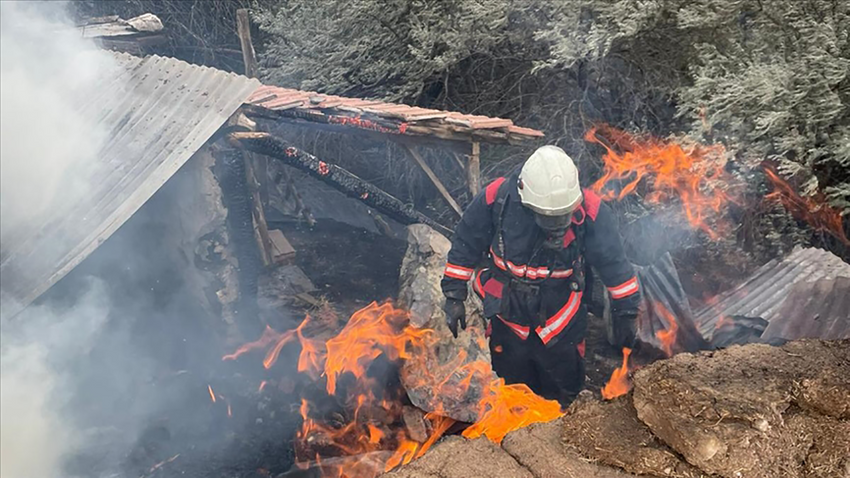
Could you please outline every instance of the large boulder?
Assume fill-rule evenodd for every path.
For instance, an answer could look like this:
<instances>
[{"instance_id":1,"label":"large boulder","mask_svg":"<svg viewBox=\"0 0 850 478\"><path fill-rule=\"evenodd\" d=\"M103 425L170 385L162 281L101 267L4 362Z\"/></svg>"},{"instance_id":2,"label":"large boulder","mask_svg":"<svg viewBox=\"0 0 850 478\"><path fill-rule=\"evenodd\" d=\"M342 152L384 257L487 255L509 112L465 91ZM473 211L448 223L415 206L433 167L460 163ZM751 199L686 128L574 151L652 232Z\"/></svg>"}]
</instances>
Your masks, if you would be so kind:
<instances>
[{"instance_id":1,"label":"large boulder","mask_svg":"<svg viewBox=\"0 0 850 478\"><path fill-rule=\"evenodd\" d=\"M626 478L635 476L611 467L591 462L571 447L561 436L565 421L569 417L564 417L547 423L537 423L510 433L505 438L502 443L502 448L518 462L532 472L535 477L558 478ZM591 440L595 437L583 435L572 437L577 440Z\"/></svg>"},{"instance_id":2,"label":"large boulder","mask_svg":"<svg viewBox=\"0 0 850 478\"><path fill-rule=\"evenodd\" d=\"M639 420L632 403L630 394L611 401L602 401L589 394L582 394L569 408L566 415L562 418L560 427L564 442L569 448L582 455L592 457L601 463L623 469L631 473L643 475L685 478L696 478L705 475L701 471L686 462L654 435L646 425Z\"/></svg>"},{"instance_id":3,"label":"large boulder","mask_svg":"<svg viewBox=\"0 0 850 478\"><path fill-rule=\"evenodd\" d=\"M480 391L493 377L489 367L490 357L484 330L481 302L471 290L466 305L468 327L455 340L445 323L445 316L442 310L444 299L440 287L450 243L447 238L425 225L417 224L408 227L408 248L402 263L400 277L399 305L411 312L411 323L414 327L433 329L435 334L435 346L418 353L406 361L402 369L402 381L413 404L426 411L438 411L442 414L461 421L472 422L478 418Z\"/></svg>"},{"instance_id":4,"label":"large boulder","mask_svg":"<svg viewBox=\"0 0 850 478\"><path fill-rule=\"evenodd\" d=\"M381 476L388 478L464 478L489 477L493 476L517 478L532 478L534 475L522 466L510 455L497 445L486 439L469 440L456 436L452 436L445 439L430 450L422 457L392 472Z\"/></svg>"},{"instance_id":5,"label":"large boulder","mask_svg":"<svg viewBox=\"0 0 850 478\"><path fill-rule=\"evenodd\" d=\"M669 360L658 362L635 373L634 406L638 416L654 434L693 465L708 473L726 477L763 477L846 476L850 461L850 423L839 419L846 416L847 391L839 388L850 374L850 341L836 342L801 340L778 347L756 344L738 346L712 353L678 355ZM812 462L821 464L813 469Z\"/></svg>"}]
</instances>

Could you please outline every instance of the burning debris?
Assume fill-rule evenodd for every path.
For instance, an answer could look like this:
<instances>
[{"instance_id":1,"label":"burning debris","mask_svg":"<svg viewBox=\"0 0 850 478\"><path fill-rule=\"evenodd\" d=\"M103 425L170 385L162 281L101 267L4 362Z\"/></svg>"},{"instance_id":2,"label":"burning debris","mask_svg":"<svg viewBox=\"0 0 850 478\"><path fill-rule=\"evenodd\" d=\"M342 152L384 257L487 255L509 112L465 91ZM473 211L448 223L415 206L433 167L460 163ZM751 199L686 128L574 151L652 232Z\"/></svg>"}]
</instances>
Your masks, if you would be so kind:
<instances>
[{"instance_id":1,"label":"burning debris","mask_svg":"<svg viewBox=\"0 0 850 478\"><path fill-rule=\"evenodd\" d=\"M406 397L397 377L399 363L431 359L437 344L435 330L410 327L408 313L387 302L381 305L374 303L355 313L340 333L324 341L305 337L305 329L310 321L309 317L290 333L279 333L267 328L261 339L241 346L235 353L223 356L223 360L233 360L252 351L265 353L264 368L270 369L286 344L296 336L301 346L297 368L314 379L325 378L324 392L342 408L339 414L333 414L303 397L300 408L303 424L296 438L296 467L319 467L324 475L345 476L374 476L420 457L454 424L454 420L435 411L424 414L426 434L417 433L408 426ZM475 361L458 368L454 365L431 371L435 377L442 377L444 387L461 387L460 394L465 395L476 385L475 402L479 415L478 420L462 432L466 438L485 437L498 444L510 432L533 423L550 421L563 415L558 403L540 398L524 385L506 385L502 379L494 378L488 362ZM447 380L454 376L465 377L456 383Z\"/></svg>"},{"instance_id":2,"label":"burning debris","mask_svg":"<svg viewBox=\"0 0 850 478\"><path fill-rule=\"evenodd\" d=\"M779 176L770 166L764 166L764 172L774 190L765 196L766 200L779 201L796 219L804 221L817 231L822 231L831 235L846 246L850 246L850 242L844 229L841 212L828 205L825 196L821 193L814 196L804 198L797 194L790 184Z\"/></svg>"}]
</instances>

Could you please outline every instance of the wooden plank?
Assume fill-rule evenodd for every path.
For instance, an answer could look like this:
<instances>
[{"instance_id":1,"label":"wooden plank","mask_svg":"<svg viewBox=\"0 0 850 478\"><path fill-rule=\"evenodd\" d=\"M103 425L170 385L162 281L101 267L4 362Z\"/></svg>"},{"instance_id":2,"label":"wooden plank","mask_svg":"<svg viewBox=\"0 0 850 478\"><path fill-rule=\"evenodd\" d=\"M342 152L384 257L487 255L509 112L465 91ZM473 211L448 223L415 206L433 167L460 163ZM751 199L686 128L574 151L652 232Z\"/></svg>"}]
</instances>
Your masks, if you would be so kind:
<instances>
[{"instance_id":1,"label":"wooden plank","mask_svg":"<svg viewBox=\"0 0 850 478\"><path fill-rule=\"evenodd\" d=\"M287 262L295 256L296 251L280 230L276 229L268 231L272 246L272 258L274 263L278 264Z\"/></svg>"},{"instance_id":2,"label":"wooden plank","mask_svg":"<svg viewBox=\"0 0 850 478\"><path fill-rule=\"evenodd\" d=\"M474 197L481 191L480 180L480 144L477 142L472 142L472 152L467 163L467 180L470 191Z\"/></svg>"},{"instance_id":3,"label":"wooden plank","mask_svg":"<svg viewBox=\"0 0 850 478\"><path fill-rule=\"evenodd\" d=\"M448 205L461 217L463 213L462 209L454 199L433 171L427 164L419 153L411 147L405 145L405 148L410 154L419 166L434 185Z\"/></svg>"},{"instance_id":4,"label":"wooden plank","mask_svg":"<svg viewBox=\"0 0 850 478\"><path fill-rule=\"evenodd\" d=\"M243 61L245 68L245 75L251 78L255 78L257 73L257 64L255 51L251 39L249 14L247 9L239 9L236 11L237 27L237 33L240 40L240 44L243 56Z\"/></svg>"},{"instance_id":5,"label":"wooden plank","mask_svg":"<svg viewBox=\"0 0 850 478\"><path fill-rule=\"evenodd\" d=\"M277 115L275 111L268 110L256 105L247 105L242 107L249 117L272 120L281 123L286 123L306 128L335 133L355 135L368 138L375 141L383 142L390 141L400 144L406 144L412 146L420 146L448 150L464 155L472 154L469 139L452 140L440 139L429 136L416 136L404 134L386 134L374 131L341 125L309 121L306 119Z\"/></svg>"}]
</instances>

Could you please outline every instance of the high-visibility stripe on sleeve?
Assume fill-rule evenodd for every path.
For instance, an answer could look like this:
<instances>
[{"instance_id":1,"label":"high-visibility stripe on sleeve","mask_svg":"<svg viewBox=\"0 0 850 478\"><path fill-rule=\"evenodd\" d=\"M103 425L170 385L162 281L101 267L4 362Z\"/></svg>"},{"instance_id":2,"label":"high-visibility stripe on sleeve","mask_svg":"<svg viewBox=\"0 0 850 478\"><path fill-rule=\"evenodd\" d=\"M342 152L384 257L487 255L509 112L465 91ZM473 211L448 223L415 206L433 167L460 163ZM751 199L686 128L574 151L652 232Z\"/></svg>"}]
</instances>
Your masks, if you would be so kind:
<instances>
[{"instance_id":1,"label":"high-visibility stripe on sleeve","mask_svg":"<svg viewBox=\"0 0 850 478\"><path fill-rule=\"evenodd\" d=\"M447 263L444 273L447 277L449 277L466 281L472 278L473 273L473 269L464 267L449 263Z\"/></svg>"},{"instance_id":2,"label":"high-visibility stripe on sleeve","mask_svg":"<svg viewBox=\"0 0 850 478\"><path fill-rule=\"evenodd\" d=\"M617 286L611 287L607 287L613 299L619 299L627 297L633 294L638 292L639 288L638 281L637 277L632 277L631 279Z\"/></svg>"}]
</instances>

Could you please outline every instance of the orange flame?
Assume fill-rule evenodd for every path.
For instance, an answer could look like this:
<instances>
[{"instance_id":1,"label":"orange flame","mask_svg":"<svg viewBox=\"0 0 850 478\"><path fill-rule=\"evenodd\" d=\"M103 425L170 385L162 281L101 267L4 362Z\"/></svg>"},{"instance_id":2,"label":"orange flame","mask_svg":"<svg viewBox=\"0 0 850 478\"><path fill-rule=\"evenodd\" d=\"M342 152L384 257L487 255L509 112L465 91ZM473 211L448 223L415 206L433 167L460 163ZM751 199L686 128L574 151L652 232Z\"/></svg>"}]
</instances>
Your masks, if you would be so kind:
<instances>
[{"instance_id":1,"label":"orange flame","mask_svg":"<svg viewBox=\"0 0 850 478\"><path fill-rule=\"evenodd\" d=\"M424 349L433 333L432 330L406 327L409 317L405 311L395 308L388 302L381 305L373 304L354 313L349 322L339 335L327 341L327 357L325 367L325 374L327 378L327 390L329 394L335 394L338 377L347 372L351 373L357 378L362 378L368 367L378 356L386 355L389 360L409 359L408 347Z\"/></svg>"},{"instance_id":2,"label":"orange flame","mask_svg":"<svg viewBox=\"0 0 850 478\"><path fill-rule=\"evenodd\" d=\"M661 315L665 318L668 323L668 329L656 331L655 335L661 346L662 351L670 358L673 354L673 346L676 340L678 328L678 324L675 317L664 305L659 302L654 302L653 304Z\"/></svg>"},{"instance_id":3,"label":"orange flame","mask_svg":"<svg viewBox=\"0 0 850 478\"><path fill-rule=\"evenodd\" d=\"M258 388L258 392L262 392L265 388L268 382L266 380L262 380Z\"/></svg>"},{"instance_id":4,"label":"orange flame","mask_svg":"<svg viewBox=\"0 0 850 478\"><path fill-rule=\"evenodd\" d=\"M766 199L779 201L795 218L806 222L816 230L829 233L846 246L850 246L850 240L845 233L841 213L835 209L826 204L826 200L823 194L819 193L813 197L801 198L790 185L768 166L762 167L774 190L765 196Z\"/></svg>"},{"instance_id":5,"label":"orange flame","mask_svg":"<svg viewBox=\"0 0 850 478\"><path fill-rule=\"evenodd\" d=\"M653 203L661 203L675 197L679 199L688 222L694 227L701 229L713 239L720 237L716 229L728 227L717 221L718 213L732 200L727 192L721 188L721 184L731 184L729 176L725 171L725 149L719 145L708 146L700 145L684 146L680 144L649 137L639 138L606 125L591 128L585 135L585 140L602 145L607 151L603 157L605 173L591 188L607 200L619 200L636 191L644 177L651 190L643 199ZM608 188L612 181L626 182L618 194ZM714 227L708 224L715 221Z\"/></svg>"},{"instance_id":6,"label":"orange flame","mask_svg":"<svg viewBox=\"0 0 850 478\"><path fill-rule=\"evenodd\" d=\"M423 443L412 439L402 419L402 403L399 390L387 390L368 374L371 364L380 356L392 361L407 360L428 360L434 357L438 336L433 330L410 327L408 313L387 302L380 305L374 303L354 313L348 323L338 335L324 342L308 338L303 333L309 317L295 330L281 334L268 328L259 341L244 345L232 355L270 346L266 359L280 353L279 343L288 337L297 337L302 347L297 369L317 379L323 375L326 380L325 389L330 396L346 391L345 401L351 409L348 421L340 425L337 417L332 425L310 415L322 412L303 398L299 410L303 420L302 426L297 435L296 452L299 467L306 468L306 461L312 461L321 468L324 476L374 476L421 457L449 428L455 421L434 412L425 415L430 431ZM460 355L438 370L427 370L434 374L437 393L458 387L463 394L473 383L480 384L479 421L463 433L470 438L485 436L498 444L509 432L533 423L552 420L562 415L559 404L535 395L526 385L506 385L502 379L495 379L489 363L475 360L464 365L466 357ZM345 375L354 377L353 384L340 389L340 379ZM386 452L381 465L377 469L373 452ZM349 457L341 462L334 460L332 465L326 457Z\"/></svg>"},{"instance_id":7,"label":"orange flame","mask_svg":"<svg viewBox=\"0 0 850 478\"><path fill-rule=\"evenodd\" d=\"M222 360L234 360L245 353L255 350L265 349L270 344L279 340L281 336L287 333L280 334L267 325L261 337L256 341L244 344L237 349L234 353L222 356Z\"/></svg>"},{"instance_id":8,"label":"orange flame","mask_svg":"<svg viewBox=\"0 0 850 478\"><path fill-rule=\"evenodd\" d=\"M623 348L623 359L622 366L614 370L609 380L601 391L602 395L605 400L610 400L628 393L631 388L631 383L628 377L628 359L632 350L628 348Z\"/></svg>"},{"instance_id":9,"label":"orange flame","mask_svg":"<svg viewBox=\"0 0 850 478\"><path fill-rule=\"evenodd\" d=\"M211 400L214 403L216 403L216 398L212 388L211 389L211 385L208 384L208 389Z\"/></svg>"},{"instance_id":10,"label":"orange flame","mask_svg":"<svg viewBox=\"0 0 850 478\"><path fill-rule=\"evenodd\" d=\"M463 436L471 439L485 436L493 442L499 444L508 433L531 424L541 422L547 422L563 416L560 405L557 401L545 399L533 393L526 384L514 384L506 385L503 379L499 378L492 383L480 405L482 409L481 419L463 432Z\"/></svg>"}]
</instances>

